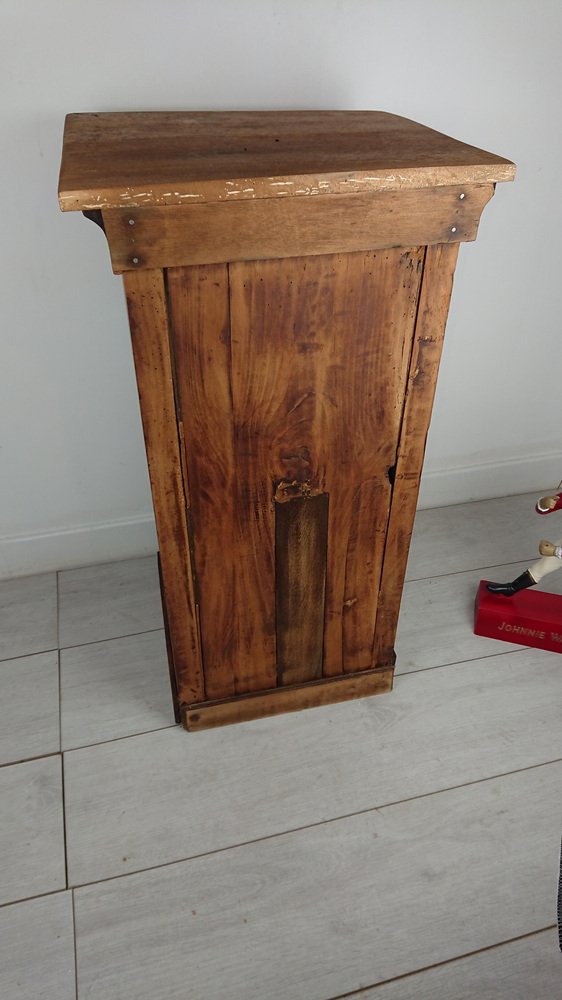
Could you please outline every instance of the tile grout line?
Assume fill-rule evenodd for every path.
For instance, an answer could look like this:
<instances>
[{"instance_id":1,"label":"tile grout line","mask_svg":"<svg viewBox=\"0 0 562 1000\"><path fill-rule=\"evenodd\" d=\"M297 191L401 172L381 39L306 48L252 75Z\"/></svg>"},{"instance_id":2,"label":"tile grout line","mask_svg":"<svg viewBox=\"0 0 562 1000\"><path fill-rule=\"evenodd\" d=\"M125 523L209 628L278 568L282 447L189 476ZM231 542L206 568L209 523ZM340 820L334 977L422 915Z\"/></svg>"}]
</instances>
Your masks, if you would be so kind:
<instances>
[{"instance_id":1,"label":"tile grout line","mask_svg":"<svg viewBox=\"0 0 562 1000\"><path fill-rule=\"evenodd\" d=\"M57 571L55 576L56 580L56 635L57 649L60 650L60 598L60 571ZM60 696L60 689L59 691L59 698Z\"/></svg>"},{"instance_id":2,"label":"tile grout line","mask_svg":"<svg viewBox=\"0 0 562 1000\"><path fill-rule=\"evenodd\" d=\"M16 656L11 656L0 659L0 664L12 662L17 660L30 658L34 656L44 655L50 652L58 652L59 646L54 646L47 649L41 649L28 653L20 654Z\"/></svg>"},{"instance_id":3,"label":"tile grout line","mask_svg":"<svg viewBox=\"0 0 562 1000\"><path fill-rule=\"evenodd\" d=\"M32 757L19 759L5 762L0 765L0 771L7 768L19 766L19 765L47 759L51 757L57 757L61 755L61 750L52 752L41 754Z\"/></svg>"},{"instance_id":4,"label":"tile grout line","mask_svg":"<svg viewBox=\"0 0 562 1000\"><path fill-rule=\"evenodd\" d=\"M64 757L62 751L62 687L61 664L61 653L59 648L57 652L58 676L58 717L59 739L59 749L61 772L61 800L62 810L63 832L64 865L65 875L65 886L68 890L69 883L68 878L67 826L65 791L65 766ZM60 648L60 624L59 601L59 573L57 572L56 578L57 600L56 604L57 610L57 641Z\"/></svg>"},{"instance_id":5,"label":"tile grout line","mask_svg":"<svg viewBox=\"0 0 562 1000\"><path fill-rule=\"evenodd\" d=\"M452 576L459 576L466 575L470 573L480 573L486 570L513 566L522 563L530 563L536 560L536 555L525 558L521 558L499 563L495 562L488 565L478 566L462 570L456 570L451 572L418 577L406 577L405 584L409 584L423 582L434 579L439 580Z\"/></svg>"},{"instance_id":6,"label":"tile grout line","mask_svg":"<svg viewBox=\"0 0 562 1000\"><path fill-rule=\"evenodd\" d=\"M523 647L513 644L513 648L508 650L504 650L494 653L489 653L482 656L476 656L466 659L444 663L426 667L421 667L411 670L395 670L394 680L416 674L425 674L426 672L444 668L471 664L477 662L488 659L495 659L499 657L522 653L528 650L536 649L537 652L548 652L550 651L538 649L535 647Z\"/></svg>"},{"instance_id":7,"label":"tile grout line","mask_svg":"<svg viewBox=\"0 0 562 1000\"><path fill-rule=\"evenodd\" d=\"M378 805L310 823L297 827L279 831L271 834L193 855L179 858L132 871L112 875L82 883L77 883L68 887L76 890L101 885L157 870L213 856L282 837L316 828L370 813L376 813L400 805L492 781L562 762L562 758L557 758L548 761L466 782L394 801L385 802Z\"/></svg>"},{"instance_id":8,"label":"tile grout line","mask_svg":"<svg viewBox=\"0 0 562 1000\"><path fill-rule=\"evenodd\" d=\"M30 896L26 896L16 899L0 903L0 910L5 909L11 906L16 906L24 903L31 902L38 899L44 899L48 897L62 895L72 890L66 887L64 888L57 889L35 894Z\"/></svg>"},{"instance_id":9,"label":"tile grout line","mask_svg":"<svg viewBox=\"0 0 562 1000\"><path fill-rule=\"evenodd\" d=\"M423 507L415 512L420 514L426 511L447 509L451 507L457 507L478 504L487 504L499 500L509 500L518 497L537 497L540 492L540 488L536 491L526 491L523 493L512 493L498 497L471 500L469 501L461 501L457 503L441 506Z\"/></svg>"},{"instance_id":10,"label":"tile grout line","mask_svg":"<svg viewBox=\"0 0 562 1000\"><path fill-rule=\"evenodd\" d=\"M360 1000L365 993L395 983L400 982L432 970L441 968L490 951L499 948L540 935L556 928L555 923L547 926L488 945L470 952L464 953L411 971L361 988L353 991L326 998L324 1000Z\"/></svg>"},{"instance_id":11,"label":"tile grout line","mask_svg":"<svg viewBox=\"0 0 562 1000\"><path fill-rule=\"evenodd\" d=\"M64 651L83 648L94 645L111 642L118 641L122 639L131 638L141 635L151 634L157 632L164 632L163 624L155 628L143 630L116 636L112 636L102 639L93 640L83 643L78 643L66 646L59 646L60 651Z\"/></svg>"},{"instance_id":12,"label":"tile grout line","mask_svg":"<svg viewBox=\"0 0 562 1000\"><path fill-rule=\"evenodd\" d=\"M97 742L71 747L65 747L58 751L41 754L27 758L20 758L16 760L8 761L0 764L0 770L9 767L44 759L66 753L90 749L116 742L141 736L149 735L153 733L162 732L168 729L182 728L178 724L174 723L169 724L152 729L128 734L121 736L117 736L107 740L101 740Z\"/></svg>"},{"instance_id":13,"label":"tile grout line","mask_svg":"<svg viewBox=\"0 0 562 1000\"><path fill-rule=\"evenodd\" d=\"M152 634L156 632L164 632L164 627L160 626L153 629L147 629L139 632L127 633L123 635L113 636L107 638L94 640L87 642L63 647L58 645L45 649L41 649L15 656L10 656L0 659L0 664L39 655L43 655L50 652L59 652L70 650L79 649L94 645L100 645L104 643L112 642L147 634Z\"/></svg>"},{"instance_id":14,"label":"tile grout line","mask_svg":"<svg viewBox=\"0 0 562 1000\"><path fill-rule=\"evenodd\" d=\"M172 722L156 728L114 737L104 740L100 740L96 742L70 747L64 747L61 753L71 753L79 751L86 750L101 746L106 746L112 743L120 742L124 740L166 731L172 729L182 729L179 723Z\"/></svg>"},{"instance_id":15,"label":"tile grout line","mask_svg":"<svg viewBox=\"0 0 562 1000\"><path fill-rule=\"evenodd\" d=\"M61 789L62 801L63 835L64 858L65 870L65 885L66 889L70 888L68 876L68 861L67 838L66 796L65 789L65 766L64 755L61 751Z\"/></svg>"},{"instance_id":16,"label":"tile grout line","mask_svg":"<svg viewBox=\"0 0 562 1000\"><path fill-rule=\"evenodd\" d=\"M74 889L71 889L72 920L73 926L74 961L75 1000L78 1000L78 970L77 947L76 922L75 903Z\"/></svg>"}]
</instances>

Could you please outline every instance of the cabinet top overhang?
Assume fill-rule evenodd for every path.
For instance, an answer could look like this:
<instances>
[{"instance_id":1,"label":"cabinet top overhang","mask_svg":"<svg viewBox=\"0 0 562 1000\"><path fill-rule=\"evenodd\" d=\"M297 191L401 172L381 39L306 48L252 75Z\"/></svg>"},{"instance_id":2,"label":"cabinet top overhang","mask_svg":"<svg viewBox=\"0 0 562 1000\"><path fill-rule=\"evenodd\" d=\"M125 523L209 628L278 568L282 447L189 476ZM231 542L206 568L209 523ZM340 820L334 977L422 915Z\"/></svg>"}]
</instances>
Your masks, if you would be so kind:
<instances>
[{"instance_id":1,"label":"cabinet top overhang","mask_svg":"<svg viewBox=\"0 0 562 1000\"><path fill-rule=\"evenodd\" d=\"M513 180L516 167L511 161L461 142L405 118L378 111L239 111L235 112L119 112L72 114L66 117L58 198L63 211L194 204L363 192L407 190L448 185L482 184Z\"/></svg>"}]
</instances>

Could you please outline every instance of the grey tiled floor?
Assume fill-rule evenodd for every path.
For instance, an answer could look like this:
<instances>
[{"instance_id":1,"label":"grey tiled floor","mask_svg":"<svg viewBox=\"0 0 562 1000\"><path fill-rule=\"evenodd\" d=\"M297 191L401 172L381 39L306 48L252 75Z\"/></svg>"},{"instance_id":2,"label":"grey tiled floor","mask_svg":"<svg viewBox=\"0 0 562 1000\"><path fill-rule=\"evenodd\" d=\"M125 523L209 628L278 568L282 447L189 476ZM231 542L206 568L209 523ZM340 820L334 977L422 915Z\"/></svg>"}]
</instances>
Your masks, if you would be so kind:
<instances>
[{"instance_id":1,"label":"grey tiled floor","mask_svg":"<svg viewBox=\"0 0 562 1000\"><path fill-rule=\"evenodd\" d=\"M480 576L511 578L532 558L543 527L532 513L533 496L421 512L417 517L397 644L397 676L394 694L190 735L174 725L154 557L0 582L0 998L6 1000L318 1000L353 996L375 1000L552 1000L561 993L562 969L553 924L561 812L562 746L562 660L559 656L473 636L472 605ZM562 594L562 572L548 580L548 588Z\"/></svg>"}]
</instances>

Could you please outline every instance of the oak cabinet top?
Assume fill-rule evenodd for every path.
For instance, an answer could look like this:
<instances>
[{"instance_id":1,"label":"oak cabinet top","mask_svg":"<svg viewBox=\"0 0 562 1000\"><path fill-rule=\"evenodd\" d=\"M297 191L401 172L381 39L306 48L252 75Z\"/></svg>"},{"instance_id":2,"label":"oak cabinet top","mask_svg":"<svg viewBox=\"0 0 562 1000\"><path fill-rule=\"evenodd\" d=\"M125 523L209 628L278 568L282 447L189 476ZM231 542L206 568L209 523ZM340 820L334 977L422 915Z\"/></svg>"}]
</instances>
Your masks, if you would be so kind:
<instances>
[{"instance_id":1,"label":"oak cabinet top","mask_svg":"<svg viewBox=\"0 0 562 1000\"><path fill-rule=\"evenodd\" d=\"M466 144L407 119L379 111L239 111L233 112L122 112L71 114L66 117L58 199L64 211L230 202L269 198L318 197L333 194L405 190L452 185L484 184L513 180L516 168L511 161Z\"/></svg>"}]
</instances>

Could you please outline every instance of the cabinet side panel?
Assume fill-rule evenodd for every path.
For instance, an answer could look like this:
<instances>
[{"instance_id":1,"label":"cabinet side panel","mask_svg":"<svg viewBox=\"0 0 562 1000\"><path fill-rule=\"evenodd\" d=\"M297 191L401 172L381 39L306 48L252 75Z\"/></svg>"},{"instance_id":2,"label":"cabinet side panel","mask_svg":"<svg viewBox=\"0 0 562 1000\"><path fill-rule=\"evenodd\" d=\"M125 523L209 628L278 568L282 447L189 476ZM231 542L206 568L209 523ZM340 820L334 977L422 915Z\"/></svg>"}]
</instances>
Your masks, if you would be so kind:
<instances>
[{"instance_id":1,"label":"cabinet side panel","mask_svg":"<svg viewBox=\"0 0 562 1000\"><path fill-rule=\"evenodd\" d=\"M187 529L186 504L182 474L175 406L164 279L161 271L150 270L125 274L124 280L141 412L160 552L162 581L167 612L174 667L180 704L199 702L205 698L193 580Z\"/></svg>"},{"instance_id":2,"label":"cabinet side panel","mask_svg":"<svg viewBox=\"0 0 562 1000\"><path fill-rule=\"evenodd\" d=\"M409 548L419 489L427 436L430 421L459 245L434 245L427 248L408 382L407 393L402 424L380 590L372 664L381 666L394 662L394 644Z\"/></svg>"}]
</instances>

